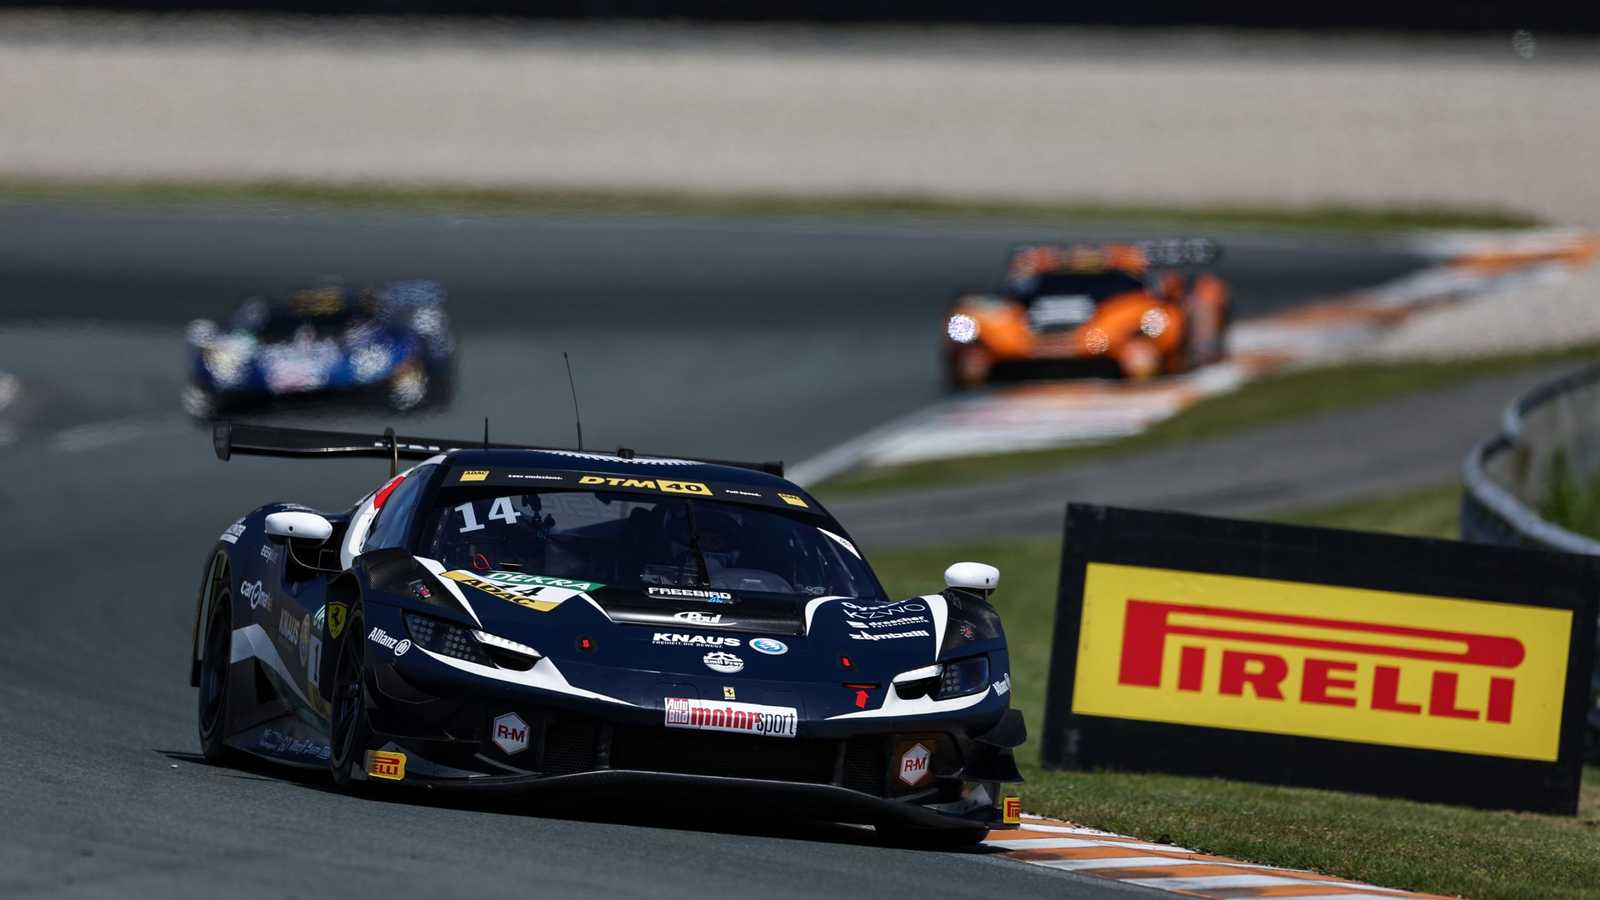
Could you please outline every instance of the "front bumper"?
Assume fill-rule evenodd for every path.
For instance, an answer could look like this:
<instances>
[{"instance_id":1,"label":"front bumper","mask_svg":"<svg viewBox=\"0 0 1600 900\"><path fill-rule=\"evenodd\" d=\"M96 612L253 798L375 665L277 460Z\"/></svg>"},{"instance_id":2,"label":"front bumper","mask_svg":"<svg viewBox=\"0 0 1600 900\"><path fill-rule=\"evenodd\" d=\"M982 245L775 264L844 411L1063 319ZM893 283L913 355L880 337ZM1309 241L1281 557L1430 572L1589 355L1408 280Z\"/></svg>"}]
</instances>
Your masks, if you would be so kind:
<instances>
[{"instance_id":1,"label":"front bumper","mask_svg":"<svg viewBox=\"0 0 1600 900\"><path fill-rule=\"evenodd\" d=\"M391 666L375 666L368 717L373 731L368 750L405 756L403 779L368 778L375 783L451 790L494 791L619 790L677 793L696 809L709 804L730 810L769 808L751 804L782 802L785 815L863 824L900 824L909 827L1003 827L1003 784L1022 781L1010 751L1025 738L1018 713L1011 710L979 732L957 721L860 723L849 734L832 731L782 738L663 727L661 710L583 703L485 685L451 696L432 696ZM499 724L509 718L514 724L510 739Z\"/></svg>"}]
</instances>

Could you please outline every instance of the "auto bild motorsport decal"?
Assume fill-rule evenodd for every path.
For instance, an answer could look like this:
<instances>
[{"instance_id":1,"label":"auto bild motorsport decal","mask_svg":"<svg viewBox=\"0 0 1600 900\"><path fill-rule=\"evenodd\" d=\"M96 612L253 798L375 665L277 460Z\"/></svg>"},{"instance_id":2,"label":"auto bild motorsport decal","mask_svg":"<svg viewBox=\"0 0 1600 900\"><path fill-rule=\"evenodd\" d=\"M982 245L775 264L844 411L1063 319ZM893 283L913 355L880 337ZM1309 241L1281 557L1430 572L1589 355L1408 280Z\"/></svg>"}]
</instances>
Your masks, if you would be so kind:
<instances>
[{"instance_id":1,"label":"auto bild motorsport decal","mask_svg":"<svg viewBox=\"0 0 1600 900\"><path fill-rule=\"evenodd\" d=\"M798 711L792 707L777 707L749 703L708 701L690 698L664 698L665 727L672 728L738 733L772 737L795 738L797 733Z\"/></svg>"},{"instance_id":2,"label":"auto bild motorsport decal","mask_svg":"<svg viewBox=\"0 0 1600 900\"><path fill-rule=\"evenodd\" d=\"M715 651L707 654L701 658L705 665L712 670L724 674L734 674L742 670L746 664L741 658L734 654L721 651Z\"/></svg>"},{"instance_id":3,"label":"auto bild motorsport decal","mask_svg":"<svg viewBox=\"0 0 1600 900\"><path fill-rule=\"evenodd\" d=\"M464 570L452 570L442 573L445 577L503 600L541 612L553 610L568 599L604 587L601 583L563 579L512 572L494 571L480 574Z\"/></svg>"}]
</instances>

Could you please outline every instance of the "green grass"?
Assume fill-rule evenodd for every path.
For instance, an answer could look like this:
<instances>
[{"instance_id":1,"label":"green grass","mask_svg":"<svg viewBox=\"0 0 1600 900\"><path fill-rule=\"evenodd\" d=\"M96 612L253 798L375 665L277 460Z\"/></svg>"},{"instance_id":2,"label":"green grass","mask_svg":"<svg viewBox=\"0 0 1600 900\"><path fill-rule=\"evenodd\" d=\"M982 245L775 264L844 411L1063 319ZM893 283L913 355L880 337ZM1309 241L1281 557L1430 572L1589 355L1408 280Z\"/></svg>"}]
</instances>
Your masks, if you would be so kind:
<instances>
[{"instance_id":1,"label":"green grass","mask_svg":"<svg viewBox=\"0 0 1600 900\"><path fill-rule=\"evenodd\" d=\"M825 499L861 494L972 482L1051 469L1199 439L1209 438L1316 414L1362 406L1490 376L1568 361L1591 360L1600 354L1600 345L1589 344L1562 351L1486 357L1471 360L1342 365L1288 372L1251 381L1233 393L1211 397L1135 436L1099 444L936 460L849 472L816 486L814 492ZM1497 424L1484 421L1486 436Z\"/></svg>"},{"instance_id":2,"label":"green grass","mask_svg":"<svg viewBox=\"0 0 1600 900\"><path fill-rule=\"evenodd\" d=\"M1543 518L1573 532L1595 538L1600 538L1600 471L1583 474L1573 473L1566 451L1558 450L1553 454L1548 475L1549 483L1546 496L1540 505L1539 514Z\"/></svg>"},{"instance_id":3,"label":"green grass","mask_svg":"<svg viewBox=\"0 0 1600 900\"><path fill-rule=\"evenodd\" d=\"M1044 770L1038 766L1037 741L1030 741L1018 756L1028 780L1022 791L1026 809L1088 825L1261 863L1307 869L1383 885L1484 898L1600 897L1600 767L1587 768L1577 818L1476 810L1333 792L1172 775ZM1004 577L995 601L1004 614L1012 651L1014 699L1036 737L1042 720L1059 561L1059 537L874 553L872 561L892 595L904 596L938 589L943 568L956 560L981 560L1001 567ZM1459 511L1460 486L1443 485L1386 497L1297 512L1280 518L1299 523L1453 537Z\"/></svg>"},{"instance_id":4,"label":"green grass","mask_svg":"<svg viewBox=\"0 0 1600 900\"><path fill-rule=\"evenodd\" d=\"M214 203L423 210L493 213L552 212L598 212L739 215L801 215L897 217L1138 223L1195 226L1307 229L1340 232L1385 232L1435 228L1514 228L1541 224L1536 218L1504 209L1439 206L1366 208L1332 204L1286 207L1231 204L1197 207L1092 202L1037 202L874 192L806 195L752 192L748 193L584 187L488 186L372 181L333 183L299 180L27 179L0 179L0 198L119 204L171 204Z\"/></svg>"}]
</instances>

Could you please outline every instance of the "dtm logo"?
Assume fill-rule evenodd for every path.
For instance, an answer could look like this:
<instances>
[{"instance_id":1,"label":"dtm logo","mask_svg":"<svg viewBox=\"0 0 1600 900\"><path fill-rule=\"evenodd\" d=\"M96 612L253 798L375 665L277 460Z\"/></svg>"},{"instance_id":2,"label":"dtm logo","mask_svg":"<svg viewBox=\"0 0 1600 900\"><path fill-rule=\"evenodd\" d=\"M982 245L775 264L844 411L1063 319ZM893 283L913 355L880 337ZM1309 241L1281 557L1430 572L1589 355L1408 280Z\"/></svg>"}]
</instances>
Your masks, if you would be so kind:
<instances>
[{"instance_id":1,"label":"dtm logo","mask_svg":"<svg viewBox=\"0 0 1600 900\"><path fill-rule=\"evenodd\" d=\"M393 651L394 655L398 657L404 655L411 649L412 643L409 639L396 639L386 633L383 629L375 627L369 632L368 639L373 642Z\"/></svg>"},{"instance_id":2,"label":"dtm logo","mask_svg":"<svg viewBox=\"0 0 1600 900\"><path fill-rule=\"evenodd\" d=\"M499 715L493 720L492 741L505 755L513 755L526 749L528 745L528 726L516 713Z\"/></svg>"},{"instance_id":3,"label":"dtm logo","mask_svg":"<svg viewBox=\"0 0 1600 900\"><path fill-rule=\"evenodd\" d=\"M579 478L579 483L586 486L598 486L603 485L608 487L643 490L657 490L668 493L687 494L705 496L712 496L712 491L704 483L658 479L639 479L623 477L610 477L586 475Z\"/></svg>"},{"instance_id":4,"label":"dtm logo","mask_svg":"<svg viewBox=\"0 0 1600 900\"><path fill-rule=\"evenodd\" d=\"M901 754L898 763L898 778L904 783L910 786L916 786L926 779L930 773L930 751L921 743L915 743Z\"/></svg>"}]
</instances>

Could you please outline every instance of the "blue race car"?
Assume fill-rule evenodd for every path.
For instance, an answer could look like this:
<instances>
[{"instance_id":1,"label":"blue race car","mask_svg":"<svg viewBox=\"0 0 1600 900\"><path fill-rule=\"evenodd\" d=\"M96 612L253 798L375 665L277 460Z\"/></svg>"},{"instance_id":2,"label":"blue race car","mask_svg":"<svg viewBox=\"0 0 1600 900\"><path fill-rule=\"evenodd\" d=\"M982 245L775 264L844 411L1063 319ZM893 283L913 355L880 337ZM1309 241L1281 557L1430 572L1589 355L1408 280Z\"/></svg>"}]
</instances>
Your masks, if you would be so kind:
<instances>
[{"instance_id":1,"label":"blue race car","mask_svg":"<svg viewBox=\"0 0 1600 900\"><path fill-rule=\"evenodd\" d=\"M209 550L198 595L190 682L199 688L199 736L207 760L222 763L242 752L289 765L324 769L346 790L414 787L541 792L594 802L631 800L659 808L770 810L784 818L871 824L892 842L917 846L965 845L1018 820L1013 749L1026 739L1022 716L1012 708L1007 642L990 597L999 571L975 562L950 566L942 593L891 599L842 526L774 464L723 463L426 439L221 424L213 429L217 455L364 456L422 461L378 485L347 511L324 513L284 502L263 506L235 521Z\"/></svg>"},{"instance_id":2,"label":"blue race car","mask_svg":"<svg viewBox=\"0 0 1600 900\"><path fill-rule=\"evenodd\" d=\"M400 413L427 405L448 404L454 388L455 343L443 305L444 291L432 282L399 282L376 289L354 289L333 285L303 289L283 298L246 300L224 328L209 320L195 320L188 327L189 377L181 402L188 413L200 420L290 397L338 397L379 402Z\"/></svg>"}]
</instances>

